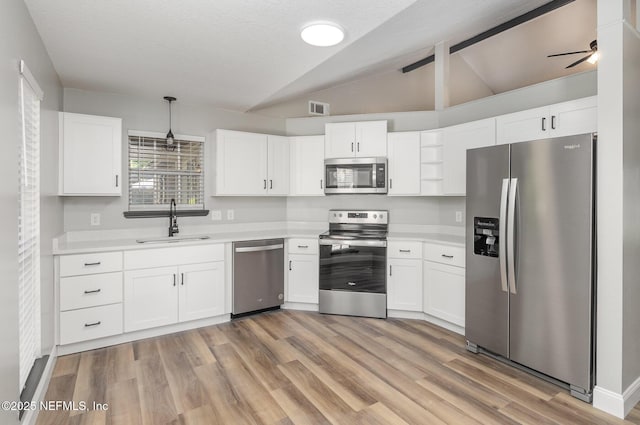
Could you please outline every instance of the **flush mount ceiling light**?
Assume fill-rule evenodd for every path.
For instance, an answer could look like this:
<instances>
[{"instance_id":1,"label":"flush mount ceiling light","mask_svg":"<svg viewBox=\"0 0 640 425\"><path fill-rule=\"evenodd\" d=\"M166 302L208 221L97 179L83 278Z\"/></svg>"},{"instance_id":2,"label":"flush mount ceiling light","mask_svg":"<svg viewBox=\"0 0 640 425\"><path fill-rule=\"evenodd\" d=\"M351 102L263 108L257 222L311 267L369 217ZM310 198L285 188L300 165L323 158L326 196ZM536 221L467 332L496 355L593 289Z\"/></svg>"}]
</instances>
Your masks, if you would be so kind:
<instances>
[{"instance_id":1,"label":"flush mount ceiling light","mask_svg":"<svg viewBox=\"0 0 640 425\"><path fill-rule=\"evenodd\" d=\"M344 38L344 30L334 23L321 22L323 23L316 23L308 25L301 30L301 38L310 45L324 47L333 46L341 42Z\"/></svg>"},{"instance_id":2,"label":"flush mount ceiling light","mask_svg":"<svg viewBox=\"0 0 640 425\"><path fill-rule=\"evenodd\" d=\"M177 99L174 97L169 96L165 96L164 99L165 100L169 102L169 130L166 136L167 149L173 147L175 139L171 129L171 103Z\"/></svg>"}]
</instances>

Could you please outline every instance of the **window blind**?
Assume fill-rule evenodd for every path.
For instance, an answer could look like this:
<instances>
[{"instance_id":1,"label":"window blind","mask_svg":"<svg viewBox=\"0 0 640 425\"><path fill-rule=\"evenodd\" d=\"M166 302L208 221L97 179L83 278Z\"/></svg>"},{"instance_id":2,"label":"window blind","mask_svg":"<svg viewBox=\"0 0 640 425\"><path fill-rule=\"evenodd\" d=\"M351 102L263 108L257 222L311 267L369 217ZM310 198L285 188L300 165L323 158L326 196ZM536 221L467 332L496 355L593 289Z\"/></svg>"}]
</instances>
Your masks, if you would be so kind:
<instances>
[{"instance_id":1,"label":"window blind","mask_svg":"<svg viewBox=\"0 0 640 425\"><path fill-rule=\"evenodd\" d=\"M129 210L136 210L168 208L171 200L175 199L177 206L182 209L204 209L204 178L203 174L204 146L203 141L176 139L173 146L167 146L165 138L147 137L130 133L128 146L129 164Z\"/></svg>"},{"instance_id":2,"label":"window blind","mask_svg":"<svg viewBox=\"0 0 640 425\"><path fill-rule=\"evenodd\" d=\"M19 390L23 389L30 371L35 361L41 354L40 274L40 184L39 180L40 156L40 101L42 92L23 62L21 62L20 95L20 119L21 137L19 151L19 205L18 238L19 334Z\"/></svg>"}]
</instances>

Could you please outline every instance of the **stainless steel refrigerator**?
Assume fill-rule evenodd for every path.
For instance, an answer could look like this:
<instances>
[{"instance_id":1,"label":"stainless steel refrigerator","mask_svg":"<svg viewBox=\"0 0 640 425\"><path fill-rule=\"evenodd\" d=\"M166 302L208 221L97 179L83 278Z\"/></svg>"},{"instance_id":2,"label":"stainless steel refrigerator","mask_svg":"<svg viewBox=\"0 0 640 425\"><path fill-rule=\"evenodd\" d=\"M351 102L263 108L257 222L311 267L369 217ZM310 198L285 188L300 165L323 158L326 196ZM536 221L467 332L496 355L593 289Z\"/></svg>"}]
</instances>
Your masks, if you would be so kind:
<instances>
[{"instance_id":1,"label":"stainless steel refrigerator","mask_svg":"<svg viewBox=\"0 0 640 425\"><path fill-rule=\"evenodd\" d=\"M468 349L474 352L485 351L567 384L574 396L590 403L594 379L594 347L595 343L594 304L594 237L594 165L595 137L589 134L467 150L466 245L466 304L465 331Z\"/></svg>"}]
</instances>

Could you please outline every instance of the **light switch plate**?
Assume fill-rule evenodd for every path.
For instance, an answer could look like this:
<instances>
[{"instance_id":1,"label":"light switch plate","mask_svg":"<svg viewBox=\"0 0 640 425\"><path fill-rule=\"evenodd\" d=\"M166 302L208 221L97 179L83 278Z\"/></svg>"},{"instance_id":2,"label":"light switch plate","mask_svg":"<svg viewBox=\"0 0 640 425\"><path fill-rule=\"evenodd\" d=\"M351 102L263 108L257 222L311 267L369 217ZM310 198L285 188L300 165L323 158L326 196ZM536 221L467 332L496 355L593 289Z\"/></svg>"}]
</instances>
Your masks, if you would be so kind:
<instances>
[{"instance_id":1,"label":"light switch plate","mask_svg":"<svg viewBox=\"0 0 640 425\"><path fill-rule=\"evenodd\" d=\"M234 210L232 209L228 210L227 211L227 220L234 220Z\"/></svg>"},{"instance_id":2,"label":"light switch plate","mask_svg":"<svg viewBox=\"0 0 640 425\"><path fill-rule=\"evenodd\" d=\"M90 224L93 226L99 226L101 222L101 215L98 213L91 213L90 218Z\"/></svg>"},{"instance_id":3,"label":"light switch plate","mask_svg":"<svg viewBox=\"0 0 640 425\"><path fill-rule=\"evenodd\" d=\"M211 218L213 221L217 221L222 220L222 215L221 210L212 210L211 213Z\"/></svg>"}]
</instances>

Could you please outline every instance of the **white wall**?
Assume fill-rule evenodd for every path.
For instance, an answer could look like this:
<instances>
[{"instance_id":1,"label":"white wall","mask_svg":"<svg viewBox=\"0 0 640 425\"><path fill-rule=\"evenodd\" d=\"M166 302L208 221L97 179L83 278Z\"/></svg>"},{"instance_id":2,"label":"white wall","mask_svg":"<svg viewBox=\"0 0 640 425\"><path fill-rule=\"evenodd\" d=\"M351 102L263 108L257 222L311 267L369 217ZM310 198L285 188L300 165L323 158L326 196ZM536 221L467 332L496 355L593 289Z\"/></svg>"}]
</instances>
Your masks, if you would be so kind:
<instances>
[{"instance_id":1,"label":"white wall","mask_svg":"<svg viewBox=\"0 0 640 425\"><path fill-rule=\"evenodd\" d=\"M165 134L168 130L168 104L162 97L171 93L159 93L157 99L151 99L115 94L92 92L73 89L64 89L64 110L70 112L117 117L123 118L123 181L128 181L127 164L127 130L155 131ZM117 229L126 228L156 228L158 235L164 235L169 221L165 218L141 219L125 219L122 213L128 209L128 193L124 187L122 197L64 197L64 231ZM179 98L172 106L172 131L176 134L207 136L212 130L219 128L275 134L285 134L285 120L248 113L241 113L213 108L206 105L190 105L181 103ZM225 210L231 208L235 210L235 222L282 221L286 216L286 198L249 197L245 198L211 197L212 189L210 176L205 174L205 208ZM210 217L184 217L179 219L179 226L184 231L189 231L189 226L222 223L226 223L226 215L223 210L223 221L212 222ZM90 226L90 213L101 213L101 226ZM205 161L209 160L211 147L208 140L205 149ZM208 164L205 173L213 169L213 164Z\"/></svg>"},{"instance_id":2,"label":"white wall","mask_svg":"<svg viewBox=\"0 0 640 425\"><path fill-rule=\"evenodd\" d=\"M18 86L19 79L18 61L23 58L46 94L42 104L41 149L42 164L41 183L42 280L43 346L45 350L51 347L53 342L53 263L51 253L51 236L62 232L62 202L54 195L58 161L46 158L57 158L57 120L55 111L62 107L62 91L60 83L24 3L22 0L5 0L0 3L0 126L3 132L3 151L0 157L0 174L2 182L0 189L0 220L3 224L3 231L0 240L0 273L3 283L2 295L0 299L0 389L0 400L14 401L19 399L18 356L18 289L17 285L18 165L18 148L20 137L18 114L19 107ZM18 424L16 412L0 411L0 424Z\"/></svg>"},{"instance_id":3,"label":"white wall","mask_svg":"<svg viewBox=\"0 0 640 425\"><path fill-rule=\"evenodd\" d=\"M425 111L434 110L435 100L435 86L434 63L404 74L399 70L388 71L380 74L371 75L336 86L320 90L266 107L254 110L255 112L271 116L287 118L308 116L308 100L329 102L331 115L346 115L395 112L402 111ZM451 56L450 81L455 82L450 89L451 104L455 105L492 95L493 93L468 65L461 56L455 54Z\"/></svg>"}]
</instances>

